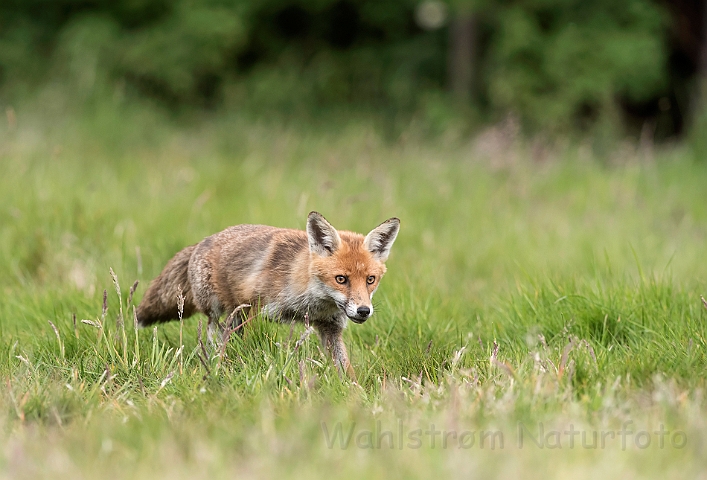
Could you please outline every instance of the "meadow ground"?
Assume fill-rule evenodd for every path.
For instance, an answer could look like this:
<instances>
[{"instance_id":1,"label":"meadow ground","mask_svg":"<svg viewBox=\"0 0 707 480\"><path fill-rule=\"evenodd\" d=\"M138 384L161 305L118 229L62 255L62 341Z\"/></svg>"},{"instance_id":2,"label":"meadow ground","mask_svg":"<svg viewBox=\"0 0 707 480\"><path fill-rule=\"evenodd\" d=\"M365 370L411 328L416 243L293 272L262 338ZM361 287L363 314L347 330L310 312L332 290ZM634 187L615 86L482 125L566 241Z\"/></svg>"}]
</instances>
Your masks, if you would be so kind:
<instances>
[{"instance_id":1,"label":"meadow ground","mask_svg":"<svg viewBox=\"0 0 707 480\"><path fill-rule=\"evenodd\" d=\"M62 115L19 109L0 124L0 372L0 478L202 478L207 477L376 478L447 477L592 478L597 476L695 478L707 469L707 401L704 396L707 355L707 310L699 298L707 292L707 163L694 163L676 150L642 152L626 146L598 158L584 145L547 151L521 143L418 140L413 133L385 142L372 123L357 121L318 127L275 125L224 117L181 125L144 110L98 108L87 115ZM389 216L400 216L403 225L376 298L377 314L364 325L351 325L344 334L360 383L341 378L303 326L279 325L258 318L228 344L225 358L204 358L197 339L200 317L140 331L133 329L133 309L149 282L176 251L230 225L254 222L302 229L309 210L320 210L337 228L366 232Z\"/></svg>"}]
</instances>

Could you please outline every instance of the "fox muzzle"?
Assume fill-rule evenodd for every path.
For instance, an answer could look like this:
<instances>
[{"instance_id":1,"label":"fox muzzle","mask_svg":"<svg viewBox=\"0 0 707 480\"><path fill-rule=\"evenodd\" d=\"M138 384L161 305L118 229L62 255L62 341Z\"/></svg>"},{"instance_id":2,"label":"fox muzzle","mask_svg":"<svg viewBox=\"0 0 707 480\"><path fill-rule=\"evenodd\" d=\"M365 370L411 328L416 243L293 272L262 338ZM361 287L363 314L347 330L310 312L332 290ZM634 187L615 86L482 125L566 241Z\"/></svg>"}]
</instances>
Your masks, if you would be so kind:
<instances>
[{"instance_id":1,"label":"fox muzzle","mask_svg":"<svg viewBox=\"0 0 707 480\"><path fill-rule=\"evenodd\" d=\"M371 316L372 312L372 308L367 306L361 306L355 307L354 308L348 307L346 309L346 313L349 319L358 324L362 324Z\"/></svg>"}]
</instances>

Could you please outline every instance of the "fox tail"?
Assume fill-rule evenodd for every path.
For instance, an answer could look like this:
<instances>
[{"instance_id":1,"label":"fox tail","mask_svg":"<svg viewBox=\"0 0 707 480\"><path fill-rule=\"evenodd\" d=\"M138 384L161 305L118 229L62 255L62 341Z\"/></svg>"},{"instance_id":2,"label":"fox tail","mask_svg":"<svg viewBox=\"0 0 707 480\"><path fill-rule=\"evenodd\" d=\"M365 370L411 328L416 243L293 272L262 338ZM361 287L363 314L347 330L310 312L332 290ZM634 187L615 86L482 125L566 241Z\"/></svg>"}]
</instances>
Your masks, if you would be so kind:
<instances>
[{"instance_id":1,"label":"fox tail","mask_svg":"<svg viewBox=\"0 0 707 480\"><path fill-rule=\"evenodd\" d=\"M192 315L196 310L192 291L188 276L188 267L190 258L196 246L192 245L178 252L166 265L160 275L151 282L137 309L138 324L142 327L178 319L179 315L178 299L180 292L184 299L182 318L186 318Z\"/></svg>"}]
</instances>

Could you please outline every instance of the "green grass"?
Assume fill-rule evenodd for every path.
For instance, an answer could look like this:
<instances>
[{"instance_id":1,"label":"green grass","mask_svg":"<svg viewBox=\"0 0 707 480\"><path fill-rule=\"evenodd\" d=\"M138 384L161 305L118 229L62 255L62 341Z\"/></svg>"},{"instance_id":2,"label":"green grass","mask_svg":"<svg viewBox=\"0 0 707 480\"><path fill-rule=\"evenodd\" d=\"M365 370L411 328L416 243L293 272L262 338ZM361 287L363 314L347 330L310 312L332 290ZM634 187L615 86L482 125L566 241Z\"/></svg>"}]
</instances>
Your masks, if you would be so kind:
<instances>
[{"instance_id":1,"label":"green grass","mask_svg":"<svg viewBox=\"0 0 707 480\"><path fill-rule=\"evenodd\" d=\"M97 104L91 113L59 115L62 106L49 104L45 110L17 108L17 126L0 125L0 372L4 386L0 399L0 474L1 478L286 477L401 478L514 476L523 478L617 476L694 477L707 466L702 454L707 424L705 389L707 314L699 295L706 294L707 164L691 163L677 151L643 153L628 150L618 159L593 158L583 147L560 149L542 162L534 161L531 148L518 143L485 154L465 140L415 140L414 130L392 143L381 139L373 123L359 120L315 127L279 125L222 117L177 124L144 107ZM309 210L320 210L337 228L365 232L392 215L402 218L402 227L376 300L377 314L363 326L352 325L344 334L360 384L341 378L321 350L316 335L307 336L303 326L277 325L258 318L228 344L227 357L199 360L198 317L138 332L132 326L133 305L174 252L232 224L255 222L302 229ZM603 448L581 448L581 434L569 445L569 426L588 435L610 433ZM340 433L353 432L347 448L328 438L339 424ZM447 443L423 432L433 427L446 431ZM650 435L649 448L635 447L640 430ZM468 448L458 442L463 432L476 443ZM661 449L656 431L662 426L668 431ZM625 450L617 432L631 429ZM128 292L135 279L140 282L132 303ZM496 433L494 449L482 432ZM120 297L108 270L117 273ZM526 436L522 447L517 443L521 426Z\"/></svg>"}]
</instances>

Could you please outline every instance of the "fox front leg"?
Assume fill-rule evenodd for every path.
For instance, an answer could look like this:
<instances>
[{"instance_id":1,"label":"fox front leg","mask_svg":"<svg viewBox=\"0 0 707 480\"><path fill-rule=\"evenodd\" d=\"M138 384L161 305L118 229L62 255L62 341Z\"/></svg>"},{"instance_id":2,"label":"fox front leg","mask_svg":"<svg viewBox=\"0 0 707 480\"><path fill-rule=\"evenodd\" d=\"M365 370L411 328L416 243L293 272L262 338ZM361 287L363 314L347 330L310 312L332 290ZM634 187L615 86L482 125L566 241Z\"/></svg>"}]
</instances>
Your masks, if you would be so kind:
<instances>
[{"instance_id":1,"label":"fox front leg","mask_svg":"<svg viewBox=\"0 0 707 480\"><path fill-rule=\"evenodd\" d=\"M356 378L354 370L349 360L347 350L342 337L342 329L322 329L320 332L321 339L324 346L339 370L346 373L349 378L356 383Z\"/></svg>"}]
</instances>

